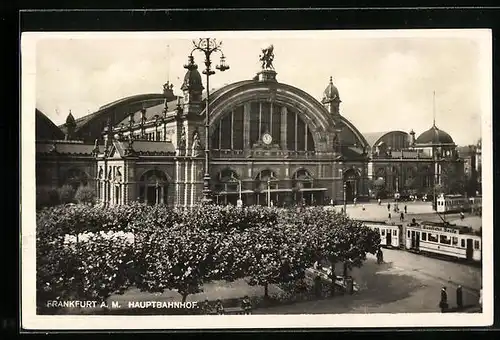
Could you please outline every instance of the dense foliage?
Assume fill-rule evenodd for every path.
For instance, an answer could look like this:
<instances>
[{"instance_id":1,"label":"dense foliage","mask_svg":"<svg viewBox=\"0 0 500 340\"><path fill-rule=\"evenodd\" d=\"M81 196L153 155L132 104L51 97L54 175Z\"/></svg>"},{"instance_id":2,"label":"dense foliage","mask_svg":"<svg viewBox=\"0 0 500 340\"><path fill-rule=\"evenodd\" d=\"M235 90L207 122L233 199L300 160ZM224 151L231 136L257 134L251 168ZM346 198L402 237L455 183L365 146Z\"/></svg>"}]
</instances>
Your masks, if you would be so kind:
<instances>
[{"instance_id":1,"label":"dense foliage","mask_svg":"<svg viewBox=\"0 0 500 340\"><path fill-rule=\"evenodd\" d=\"M97 195L96 191L95 190L92 186L87 185L83 186L83 185L78 187L75 194L75 199L78 203L87 204L91 204L95 203Z\"/></svg>"},{"instance_id":2,"label":"dense foliage","mask_svg":"<svg viewBox=\"0 0 500 340\"><path fill-rule=\"evenodd\" d=\"M202 206L189 209L173 209L163 205L147 206L135 203L129 205L114 207L79 205L61 206L40 210L37 214L37 296L39 302L58 299L77 298L106 300L112 294L122 292L132 286L150 292L177 291L185 301L187 296L201 291L203 284L215 280L231 281L246 278L250 285L263 285L267 296L267 285L297 281L304 277L305 270L318 260L326 259L333 263L344 262L349 268L362 265L367 253L375 253L380 242L379 234L344 216L320 207L291 210L253 206L240 208L232 206Z\"/></svg>"},{"instance_id":3,"label":"dense foliage","mask_svg":"<svg viewBox=\"0 0 500 340\"><path fill-rule=\"evenodd\" d=\"M62 204L73 203L74 201L75 196L75 192L74 188L70 185L63 185L57 189L58 194L59 198L59 202Z\"/></svg>"},{"instance_id":4,"label":"dense foliage","mask_svg":"<svg viewBox=\"0 0 500 340\"><path fill-rule=\"evenodd\" d=\"M386 185L385 180L381 177L378 178L371 181L371 189L373 193L374 197L379 198L384 198L386 195Z\"/></svg>"}]
</instances>

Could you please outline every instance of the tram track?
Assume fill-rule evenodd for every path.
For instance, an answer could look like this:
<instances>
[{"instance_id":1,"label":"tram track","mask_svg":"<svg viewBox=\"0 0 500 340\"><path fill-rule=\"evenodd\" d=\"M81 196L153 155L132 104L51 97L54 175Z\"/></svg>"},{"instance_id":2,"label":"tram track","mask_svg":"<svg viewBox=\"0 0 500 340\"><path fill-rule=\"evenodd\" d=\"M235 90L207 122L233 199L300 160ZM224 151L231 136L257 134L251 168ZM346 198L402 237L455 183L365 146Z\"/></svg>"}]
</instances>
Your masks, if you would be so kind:
<instances>
[{"instance_id":1,"label":"tram track","mask_svg":"<svg viewBox=\"0 0 500 340\"><path fill-rule=\"evenodd\" d=\"M452 279L452 276L444 277L441 275L431 273L425 268L425 264L421 264L419 268L410 263L406 264L402 261L393 262L390 258L386 263L391 263L393 269L403 271L416 273L417 274L440 282L444 284L448 284L457 286L461 285L463 289L468 291L470 293L479 296L481 290L461 280ZM434 258L426 257L427 259L432 260L445 262L449 262L447 261L439 260ZM473 270L474 267L470 266L465 266ZM398 253L399 253L398 249L391 249ZM451 263L461 266L464 264L453 263ZM410 252L402 251L410 255ZM455 270L460 269L458 266ZM412 255L418 256L418 254L414 254ZM475 273L471 272L471 276Z\"/></svg>"}]
</instances>

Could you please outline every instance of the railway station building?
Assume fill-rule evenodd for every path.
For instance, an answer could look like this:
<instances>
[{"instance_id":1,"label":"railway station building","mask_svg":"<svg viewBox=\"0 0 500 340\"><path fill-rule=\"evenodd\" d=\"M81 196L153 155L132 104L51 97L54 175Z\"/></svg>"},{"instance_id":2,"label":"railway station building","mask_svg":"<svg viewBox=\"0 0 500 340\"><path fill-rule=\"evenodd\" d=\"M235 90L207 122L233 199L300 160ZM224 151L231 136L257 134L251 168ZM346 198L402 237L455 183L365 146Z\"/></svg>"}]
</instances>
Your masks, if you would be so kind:
<instances>
[{"instance_id":1,"label":"railway station building","mask_svg":"<svg viewBox=\"0 0 500 340\"><path fill-rule=\"evenodd\" d=\"M209 153L212 199L219 204L235 204L240 194L244 204L267 204L267 191L274 205L280 206L299 203L318 204L369 199L371 180L382 177L391 192L401 191L409 177L415 178L419 187L429 187L440 181L442 162L462 164L457 156L456 147L451 136L434 125L415 139L415 132L393 131L376 134L363 134L342 114L340 94L331 77L325 80L325 88L320 101L297 87L280 82L277 72L272 69L261 69L255 76L230 84L211 92L209 98ZM173 85L167 82L160 94L145 94L121 99L102 107L92 114L75 120L70 112L65 124L57 127L40 111L36 111L36 170L37 186L90 185L95 188L99 201L109 204L122 204L131 201L189 207L198 204L202 198L204 167L206 94L197 65L192 59L185 67L186 73L180 88L182 96L174 96Z\"/></svg>"}]
</instances>

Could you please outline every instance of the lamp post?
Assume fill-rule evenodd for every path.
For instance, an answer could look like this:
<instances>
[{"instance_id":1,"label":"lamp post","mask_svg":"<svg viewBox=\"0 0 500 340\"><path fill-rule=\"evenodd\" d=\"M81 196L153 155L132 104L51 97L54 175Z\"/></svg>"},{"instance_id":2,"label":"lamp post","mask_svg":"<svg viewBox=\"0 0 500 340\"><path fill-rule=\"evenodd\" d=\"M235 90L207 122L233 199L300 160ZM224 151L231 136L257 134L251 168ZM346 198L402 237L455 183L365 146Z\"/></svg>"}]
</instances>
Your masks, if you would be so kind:
<instances>
[{"instance_id":1,"label":"lamp post","mask_svg":"<svg viewBox=\"0 0 500 340\"><path fill-rule=\"evenodd\" d=\"M156 205L160 204L159 203L159 184L158 180L156 180L155 187L155 193Z\"/></svg>"},{"instance_id":2,"label":"lamp post","mask_svg":"<svg viewBox=\"0 0 500 340\"><path fill-rule=\"evenodd\" d=\"M339 171L342 183L343 195L343 211L345 215L346 213L346 191L347 189L346 182L344 179L343 174L343 170L341 169L339 169Z\"/></svg>"},{"instance_id":3,"label":"lamp post","mask_svg":"<svg viewBox=\"0 0 500 340\"><path fill-rule=\"evenodd\" d=\"M344 212L345 216L347 214L346 211L346 193L347 189L346 182L347 181L343 180L343 198Z\"/></svg>"},{"instance_id":4,"label":"lamp post","mask_svg":"<svg viewBox=\"0 0 500 340\"><path fill-rule=\"evenodd\" d=\"M240 207L243 205L242 196L242 184L241 180L236 178L232 175L231 176L231 182L237 182L238 184L238 197L237 206Z\"/></svg>"},{"instance_id":5,"label":"lamp post","mask_svg":"<svg viewBox=\"0 0 500 340\"><path fill-rule=\"evenodd\" d=\"M239 205L239 207L243 205L242 196L242 183L240 179L236 180L238 181L238 185L239 197L237 204L238 207Z\"/></svg>"},{"instance_id":6,"label":"lamp post","mask_svg":"<svg viewBox=\"0 0 500 340\"><path fill-rule=\"evenodd\" d=\"M206 75L206 93L207 91L205 114L205 171L203 179L203 196L202 203L211 203L210 192L209 154L210 152L209 143L209 110L210 88L209 79L211 75L215 74L215 72L211 67L211 55L215 52L221 52L220 64L216 66L216 69L222 72L228 70L229 66L225 64L225 57L221 49L222 42L217 42L216 39L207 38L203 38L193 42L194 47L190 55L191 59L193 52L200 51L204 53L205 57L205 69L201 72Z\"/></svg>"},{"instance_id":7,"label":"lamp post","mask_svg":"<svg viewBox=\"0 0 500 340\"><path fill-rule=\"evenodd\" d=\"M270 187L271 181L274 180L274 177L271 173L271 175L267 180L267 201L268 207L271 207L271 202Z\"/></svg>"},{"instance_id":8,"label":"lamp post","mask_svg":"<svg viewBox=\"0 0 500 340\"><path fill-rule=\"evenodd\" d=\"M267 181L267 199L268 207L271 207L270 196L270 178L268 178Z\"/></svg>"},{"instance_id":9,"label":"lamp post","mask_svg":"<svg viewBox=\"0 0 500 340\"><path fill-rule=\"evenodd\" d=\"M242 198L242 184L241 180L238 179L239 195L239 199L241 202Z\"/></svg>"}]
</instances>

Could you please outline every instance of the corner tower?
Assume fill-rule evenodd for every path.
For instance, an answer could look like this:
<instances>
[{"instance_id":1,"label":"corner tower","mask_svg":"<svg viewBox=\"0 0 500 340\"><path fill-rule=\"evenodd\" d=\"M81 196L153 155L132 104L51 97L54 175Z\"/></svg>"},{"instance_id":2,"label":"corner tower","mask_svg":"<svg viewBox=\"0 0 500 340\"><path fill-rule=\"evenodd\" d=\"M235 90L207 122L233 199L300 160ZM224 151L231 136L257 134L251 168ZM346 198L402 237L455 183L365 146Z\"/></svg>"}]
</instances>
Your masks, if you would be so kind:
<instances>
[{"instance_id":1,"label":"corner tower","mask_svg":"<svg viewBox=\"0 0 500 340\"><path fill-rule=\"evenodd\" d=\"M195 64L193 56L188 56L188 63L183 67L187 69L181 89L183 91L184 99L184 114L186 115L194 113L197 114L201 112L202 98L202 92L204 88L202 84L201 76L198 70L198 66Z\"/></svg>"},{"instance_id":2,"label":"corner tower","mask_svg":"<svg viewBox=\"0 0 500 340\"><path fill-rule=\"evenodd\" d=\"M339 106L341 102L338 89L337 88L333 83L333 79L331 75L330 77L330 81L323 94L323 97L321 102L332 115L339 115Z\"/></svg>"},{"instance_id":3,"label":"corner tower","mask_svg":"<svg viewBox=\"0 0 500 340\"><path fill-rule=\"evenodd\" d=\"M70 140L74 138L75 136L74 137L76 127L76 123L74 118L70 110L65 122L64 126L66 127L66 133L65 138L66 140Z\"/></svg>"}]
</instances>

